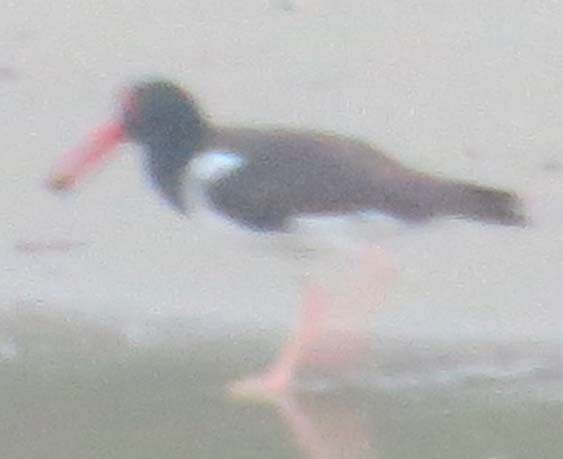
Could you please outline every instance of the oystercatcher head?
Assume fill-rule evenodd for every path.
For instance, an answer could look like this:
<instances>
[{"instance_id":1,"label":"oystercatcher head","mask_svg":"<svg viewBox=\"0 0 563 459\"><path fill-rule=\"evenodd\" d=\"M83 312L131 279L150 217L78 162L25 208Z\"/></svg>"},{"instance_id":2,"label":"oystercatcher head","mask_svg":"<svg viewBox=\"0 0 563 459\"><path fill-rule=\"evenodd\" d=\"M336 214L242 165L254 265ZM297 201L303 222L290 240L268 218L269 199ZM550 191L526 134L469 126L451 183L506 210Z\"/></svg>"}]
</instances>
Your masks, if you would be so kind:
<instances>
[{"instance_id":1,"label":"oystercatcher head","mask_svg":"<svg viewBox=\"0 0 563 459\"><path fill-rule=\"evenodd\" d=\"M205 136L207 128L207 123L195 100L185 91L173 83L165 81L156 81L135 86L123 92L121 104L123 129L127 138L150 148L164 153L178 150L189 151L197 151L201 145Z\"/></svg>"}]
</instances>

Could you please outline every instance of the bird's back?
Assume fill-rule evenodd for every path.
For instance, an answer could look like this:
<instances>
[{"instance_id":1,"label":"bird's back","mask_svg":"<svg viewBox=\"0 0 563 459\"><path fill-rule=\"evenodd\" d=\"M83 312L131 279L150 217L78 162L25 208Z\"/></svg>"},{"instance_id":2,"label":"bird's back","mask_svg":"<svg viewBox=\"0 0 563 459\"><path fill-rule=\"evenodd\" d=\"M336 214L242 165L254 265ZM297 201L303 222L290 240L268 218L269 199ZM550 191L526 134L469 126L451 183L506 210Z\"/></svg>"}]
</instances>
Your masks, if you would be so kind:
<instances>
[{"instance_id":1,"label":"bird's back","mask_svg":"<svg viewBox=\"0 0 563 459\"><path fill-rule=\"evenodd\" d=\"M225 176L209 188L209 195L214 205L232 217L258 229L281 229L292 216L347 214L357 212L378 212L405 222L421 222L435 217L454 216L507 224L522 223L518 198L511 193L451 180L445 180L411 170L385 155L367 143L344 137L320 133L284 130L267 130L236 128L222 128L214 131L207 148L240 154L244 164L232 173Z\"/></svg>"}]
</instances>

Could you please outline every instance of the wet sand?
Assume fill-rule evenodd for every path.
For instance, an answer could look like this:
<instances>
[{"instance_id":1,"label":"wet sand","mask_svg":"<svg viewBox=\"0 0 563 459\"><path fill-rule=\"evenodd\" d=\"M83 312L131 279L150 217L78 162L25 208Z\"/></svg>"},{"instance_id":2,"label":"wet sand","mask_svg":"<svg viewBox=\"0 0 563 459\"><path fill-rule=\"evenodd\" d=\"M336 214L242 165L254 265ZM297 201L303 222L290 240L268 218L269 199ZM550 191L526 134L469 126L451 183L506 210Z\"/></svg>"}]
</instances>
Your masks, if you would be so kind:
<instances>
[{"instance_id":1,"label":"wet sand","mask_svg":"<svg viewBox=\"0 0 563 459\"><path fill-rule=\"evenodd\" d=\"M32 2L7 5L0 20L0 68L2 172L0 263L0 372L5 390L2 439L7 458L66 457L237 457L313 457L314 440L304 446L292 423L297 419L334 419L339 411L357 412L357 399L365 400L369 414L351 422L372 433L355 435L375 440L357 457L452 457L450 448L460 448L454 457L531 457L529 451L545 451L543 457L558 458L559 436L551 427L561 420L562 313L563 211L561 52L563 7L538 1L462 2L458 4L356 1L353 6L334 1L284 3L253 0L236 4L223 1L136 3L121 7L110 2ZM123 84L152 75L166 75L189 87L216 121L224 123L305 127L356 136L372 142L407 164L429 172L512 189L524 195L534 224L527 229L510 229L447 221L380 240L397 265L399 278L373 323L376 368L368 372L360 389L346 389L337 407L301 408L301 401L280 403L281 408L230 405L222 396L222 384L271 359L292 325L299 292L288 266L273 258L238 252L170 213L150 190L134 147L126 147L110 167L64 199L48 194L42 183L54 159L112 113L115 94ZM237 349L228 365L215 362L230 345ZM320 398L318 386L304 382L304 391ZM197 352L188 352L190 339L198 341ZM412 376L428 384L403 384ZM498 432L488 419L500 419Z\"/></svg>"}]
</instances>

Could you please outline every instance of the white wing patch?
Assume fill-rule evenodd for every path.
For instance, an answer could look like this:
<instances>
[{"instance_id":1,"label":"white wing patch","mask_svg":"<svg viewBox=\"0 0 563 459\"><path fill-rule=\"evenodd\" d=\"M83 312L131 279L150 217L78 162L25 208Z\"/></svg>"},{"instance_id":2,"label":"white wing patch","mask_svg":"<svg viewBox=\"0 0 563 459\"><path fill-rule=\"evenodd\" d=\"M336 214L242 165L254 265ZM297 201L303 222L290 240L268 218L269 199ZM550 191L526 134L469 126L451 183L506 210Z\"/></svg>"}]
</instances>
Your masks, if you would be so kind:
<instances>
[{"instance_id":1,"label":"white wing patch","mask_svg":"<svg viewBox=\"0 0 563 459\"><path fill-rule=\"evenodd\" d=\"M215 150L202 153L193 159L190 168L190 172L193 177L200 181L209 182L215 181L229 174L245 165L245 159L238 154L227 150Z\"/></svg>"}]
</instances>

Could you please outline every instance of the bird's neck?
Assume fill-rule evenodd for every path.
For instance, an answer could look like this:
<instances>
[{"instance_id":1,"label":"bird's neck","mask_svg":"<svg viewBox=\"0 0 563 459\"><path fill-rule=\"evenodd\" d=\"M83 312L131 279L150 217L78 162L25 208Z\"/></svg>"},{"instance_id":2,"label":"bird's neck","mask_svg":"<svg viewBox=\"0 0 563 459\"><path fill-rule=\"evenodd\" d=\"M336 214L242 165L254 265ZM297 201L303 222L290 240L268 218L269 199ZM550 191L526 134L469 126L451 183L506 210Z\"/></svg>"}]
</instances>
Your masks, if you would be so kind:
<instances>
[{"instance_id":1,"label":"bird's neck","mask_svg":"<svg viewBox=\"0 0 563 459\"><path fill-rule=\"evenodd\" d=\"M186 167L192 156L191 152L168 151L148 149L147 156L147 168L153 184L164 198L178 211L184 213L186 212L186 204L183 189L183 181Z\"/></svg>"},{"instance_id":2,"label":"bird's neck","mask_svg":"<svg viewBox=\"0 0 563 459\"><path fill-rule=\"evenodd\" d=\"M148 141L144 144L146 155L146 165L153 184L164 198L179 212L186 213L188 204L185 200L184 181L188 164L193 158L215 134L215 130L202 122L196 126L192 122L189 134L182 136L168 136L169 140L174 138L178 141L167 144L161 140L152 145Z\"/></svg>"}]
</instances>

